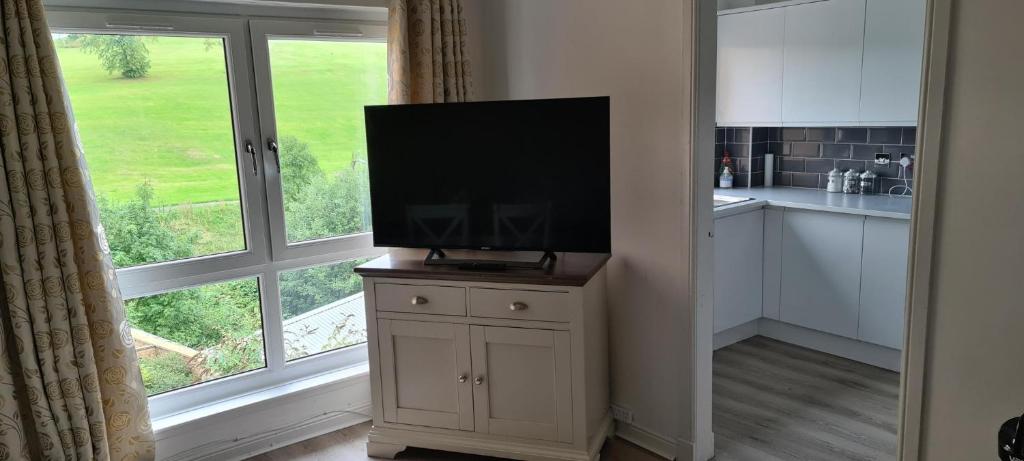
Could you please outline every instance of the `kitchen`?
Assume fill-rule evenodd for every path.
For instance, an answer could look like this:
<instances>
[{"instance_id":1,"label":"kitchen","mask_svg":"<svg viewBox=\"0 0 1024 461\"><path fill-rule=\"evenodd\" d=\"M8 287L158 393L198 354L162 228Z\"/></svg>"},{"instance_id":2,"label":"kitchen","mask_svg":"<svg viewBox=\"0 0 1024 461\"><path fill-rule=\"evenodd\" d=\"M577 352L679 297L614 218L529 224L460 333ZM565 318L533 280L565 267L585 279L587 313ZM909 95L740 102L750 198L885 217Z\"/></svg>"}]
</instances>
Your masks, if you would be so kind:
<instances>
[{"instance_id":1,"label":"kitchen","mask_svg":"<svg viewBox=\"0 0 1024 461\"><path fill-rule=\"evenodd\" d=\"M778 2L720 0L718 18L713 275L714 294L713 421L717 459L895 459L899 373L902 357L909 233L925 17L925 0L797 0Z\"/></svg>"}]
</instances>

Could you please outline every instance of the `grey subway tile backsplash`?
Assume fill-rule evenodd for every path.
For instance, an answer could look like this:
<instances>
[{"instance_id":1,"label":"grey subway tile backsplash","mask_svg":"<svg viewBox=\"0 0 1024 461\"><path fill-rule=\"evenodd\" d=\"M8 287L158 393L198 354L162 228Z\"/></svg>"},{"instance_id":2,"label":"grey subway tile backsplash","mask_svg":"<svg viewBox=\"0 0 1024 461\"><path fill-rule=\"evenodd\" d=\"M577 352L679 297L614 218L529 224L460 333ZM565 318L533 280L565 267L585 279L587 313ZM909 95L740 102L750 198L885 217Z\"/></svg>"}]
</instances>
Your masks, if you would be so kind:
<instances>
[{"instance_id":1,"label":"grey subway tile backsplash","mask_svg":"<svg viewBox=\"0 0 1024 461\"><path fill-rule=\"evenodd\" d=\"M837 133L836 142L845 143L867 143L867 128L838 128Z\"/></svg>"},{"instance_id":2,"label":"grey subway tile backsplash","mask_svg":"<svg viewBox=\"0 0 1024 461\"><path fill-rule=\"evenodd\" d=\"M819 184L819 174L805 173L792 173L792 187L813 188L818 188Z\"/></svg>"},{"instance_id":3,"label":"grey subway tile backsplash","mask_svg":"<svg viewBox=\"0 0 1024 461\"><path fill-rule=\"evenodd\" d=\"M901 140L901 144L906 145L916 145L916 128L904 128L902 132Z\"/></svg>"},{"instance_id":4,"label":"grey subway tile backsplash","mask_svg":"<svg viewBox=\"0 0 1024 461\"><path fill-rule=\"evenodd\" d=\"M803 142L795 142L791 144L790 155L797 157L819 157L821 150L821 143Z\"/></svg>"},{"instance_id":5,"label":"grey subway tile backsplash","mask_svg":"<svg viewBox=\"0 0 1024 461\"><path fill-rule=\"evenodd\" d=\"M781 128L781 141L806 141L806 132L804 128Z\"/></svg>"},{"instance_id":6,"label":"grey subway tile backsplash","mask_svg":"<svg viewBox=\"0 0 1024 461\"><path fill-rule=\"evenodd\" d=\"M812 173L827 173L836 167L836 161L832 159L806 159L805 164L805 172Z\"/></svg>"},{"instance_id":7,"label":"grey subway tile backsplash","mask_svg":"<svg viewBox=\"0 0 1024 461\"><path fill-rule=\"evenodd\" d=\"M822 157L829 158L851 158L852 144L830 144L824 143L822 146Z\"/></svg>"},{"instance_id":8,"label":"grey subway tile backsplash","mask_svg":"<svg viewBox=\"0 0 1024 461\"><path fill-rule=\"evenodd\" d=\"M884 146L880 145L864 144L856 144L852 146L852 159L863 160L875 160L877 153L885 152Z\"/></svg>"},{"instance_id":9,"label":"grey subway tile backsplash","mask_svg":"<svg viewBox=\"0 0 1024 461\"><path fill-rule=\"evenodd\" d=\"M806 128L806 141L825 142L830 143L835 141L836 132L836 128Z\"/></svg>"},{"instance_id":10,"label":"grey subway tile backsplash","mask_svg":"<svg viewBox=\"0 0 1024 461\"><path fill-rule=\"evenodd\" d=\"M768 152L776 155L773 180L775 186L787 187L824 188L827 182L827 173L835 167L841 170L854 169L861 172L870 169L881 177L882 193L888 192L888 187L904 184L898 162L902 155L914 155L916 128L912 127L756 127L752 128L730 127L719 128L716 134L716 183L721 170L720 158L724 149L728 149L739 167L735 173L744 175L742 179L734 178L735 187L758 186L763 184L764 157ZM874 161L876 153L890 153L890 165L876 165ZM907 170L908 178L912 178L912 170Z\"/></svg>"},{"instance_id":11,"label":"grey subway tile backsplash","mask_svg":"<svg viewBox=\"0 0 1024 461\"><path fill-rule=\"evenodd\" d=\"M874 144L900 144L902 137L902 128L870 128L869 133L868 142Z\"/></svg>"}]
</instances>

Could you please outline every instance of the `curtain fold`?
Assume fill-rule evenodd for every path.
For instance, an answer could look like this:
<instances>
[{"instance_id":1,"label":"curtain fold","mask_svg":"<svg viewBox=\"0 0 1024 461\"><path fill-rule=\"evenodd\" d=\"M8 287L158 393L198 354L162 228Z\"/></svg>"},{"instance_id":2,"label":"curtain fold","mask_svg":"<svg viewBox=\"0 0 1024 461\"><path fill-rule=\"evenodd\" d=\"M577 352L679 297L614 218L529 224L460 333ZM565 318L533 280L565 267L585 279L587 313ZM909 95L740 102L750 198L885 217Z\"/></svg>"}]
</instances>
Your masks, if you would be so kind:
<instances>
[{"instance_id":1,"label":"curtain fold","mask_svg":"<svg viewBox=\"0 0 1024 461\"><path fill-rule=\"evenodd\" d=\"M472 76L466 48L467 33L461 0L392 0L389 10L388 64L389 82L389 102L393 104L451 102L461 102L472 100Z\"/></svg>"},{"instance_id":2,"label":"curtain fold","mask_svg":"<svg viewBox=\"0 0 1024 461\"><path fill-rule=\"evenodd\" d=\"M123 306L85 165L71 124L56 55L41 0L0 0L0 153L3 161L0 177L0 274L3 296L0 300L0 460L143 460L155 457L146 395Z\"/></svg>"}]
</instances>

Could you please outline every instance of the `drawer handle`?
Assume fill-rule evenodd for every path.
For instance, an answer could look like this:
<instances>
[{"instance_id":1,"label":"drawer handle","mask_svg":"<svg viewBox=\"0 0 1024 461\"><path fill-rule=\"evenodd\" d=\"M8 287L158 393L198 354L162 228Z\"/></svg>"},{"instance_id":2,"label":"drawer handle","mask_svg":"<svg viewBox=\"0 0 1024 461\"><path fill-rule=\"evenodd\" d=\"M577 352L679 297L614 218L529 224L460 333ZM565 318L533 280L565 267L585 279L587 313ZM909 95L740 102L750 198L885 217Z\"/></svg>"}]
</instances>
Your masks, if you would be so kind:
<instances>
[{"instance_id":1,"label":"drawer handle","mask_svg":"<svg viewBox=\"0 0 1024 461\"><path fill-rule=\"evenodd\" d=\"M515 302L511 303L509 307L511 311L522 311L527 310L529 306L525 303L516 301L518 302Z\"/></svg>"},{"instance_id":2,"label":"drawer handle","mask_svg":"<svg viewBox=\"0 0 1024 461\"><path fill-rule=\"evenodd\" d=\"M464 374L462 375L460 375L457 379L459 383L466 383L468 379L468 376Z\"/></svg>"},{"instance_id":3,"label":"drawer handle","mask_svg":"<svg viewBox=\"0 0 1024 461\"><path fill-rule=\"evenodd\" d=\"M476 385L482 385L484 381L484 377L482 376L477 376L479 377L475 378L474 383Z\"/></svg>"},{"instance_id":4,"label":"drawer handle","mask_svg":"<svg viewBox=\"0 0 1024 461\"><path fill-rule=\"evenodd\" d=\"M414 305L423 305L428 304L429 300L425 298L420 296L414 296L411 300L411 304Z\"/></svg>"}]
</instances>

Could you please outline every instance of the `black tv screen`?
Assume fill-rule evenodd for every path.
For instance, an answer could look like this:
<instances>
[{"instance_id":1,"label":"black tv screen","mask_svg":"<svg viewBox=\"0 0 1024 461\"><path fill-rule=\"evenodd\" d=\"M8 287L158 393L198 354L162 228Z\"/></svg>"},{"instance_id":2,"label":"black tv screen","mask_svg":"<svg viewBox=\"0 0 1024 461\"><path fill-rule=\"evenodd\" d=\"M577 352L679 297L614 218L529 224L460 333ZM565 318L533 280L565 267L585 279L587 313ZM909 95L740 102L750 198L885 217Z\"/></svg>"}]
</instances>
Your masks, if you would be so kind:
<instances>
[{"instance_id":1,"label":"black tv screen","mask_svg":"<svg viewBox=\"0 0 1024 461\"><path fill-rule=\"evenodd\" d=\"M605 97L563 99L379 106L365 107L374 245L378 246L447 249L480 249L610 253L610 157L609 98Z\"/></svg>"}]
</instances>

